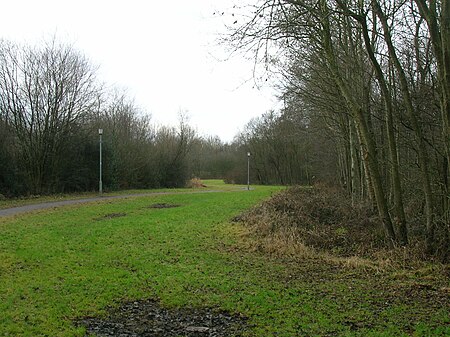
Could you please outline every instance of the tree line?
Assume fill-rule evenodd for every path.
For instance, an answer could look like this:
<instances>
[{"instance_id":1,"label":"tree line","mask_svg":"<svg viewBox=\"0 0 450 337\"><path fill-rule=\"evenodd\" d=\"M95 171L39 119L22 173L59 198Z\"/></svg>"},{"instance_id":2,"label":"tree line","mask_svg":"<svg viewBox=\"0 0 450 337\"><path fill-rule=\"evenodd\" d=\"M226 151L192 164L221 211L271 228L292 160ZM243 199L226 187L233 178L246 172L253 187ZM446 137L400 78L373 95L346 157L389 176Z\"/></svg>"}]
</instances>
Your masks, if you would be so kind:
<instances>
[{"instance_id":1,"label":"tree line","mask_svg":"<svg viewBox=\"0 0 450 337\"><path fill-rule=\"evenodd\" d=\"M347 190L354 203L371 203L381 219L387 240L394 244L407 245L411 234L418 231L426 235L428 251L435 251L448 244L450 213L449 202L450 112L450 3L446 0L411 0L407 1L387 0L266 0L229 11L231 32L227 40L234 48L253 53L256 61L281 74L280 97L284 105L280 111L267 113L262 118L252 121L242 136L246 145L258 154L255 163L261 182L300 183L318 180L339 184Z\"/></svg>"},{"instance_id":2,"label":"tree line","mask_svg":"<svg viewBox=\"0 0 450 337\"><path fill-rule=\"evenodd\" d=\"M52 39L36 46L24 45L5 40L0 40L0 194L6 197L80 191L97 191L99 184L99 129L103 129L103 185L106 190L137 188L182 187L191 177L214 178L223 177L233 170L234 161L239 159L234 146L224 143L216 137L200 137L190 125L186 113L180 113L179 124L175 127L153 125L149 114L145 113L124 90L109 87L98 79L97 68L79 51L71 45Z\"/></svg>"}]
</instances>

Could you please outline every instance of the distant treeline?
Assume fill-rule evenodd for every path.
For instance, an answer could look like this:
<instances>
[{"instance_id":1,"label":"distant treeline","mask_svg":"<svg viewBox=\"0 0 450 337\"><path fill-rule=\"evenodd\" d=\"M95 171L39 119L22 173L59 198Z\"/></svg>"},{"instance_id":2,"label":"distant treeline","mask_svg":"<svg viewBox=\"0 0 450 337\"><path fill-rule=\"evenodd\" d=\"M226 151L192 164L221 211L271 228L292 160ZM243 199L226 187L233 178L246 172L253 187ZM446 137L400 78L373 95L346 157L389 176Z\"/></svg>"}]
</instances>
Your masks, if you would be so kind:
<instances>
[{"instance_id":1,"label":"distant treeline","mask_svg":"<svg viewBox=\"0 0 450 337\"><path fill-rule=\"evenodd\" d=\"M157 127L151 124L151 119L123 91L108 88L99 81L96 75L96 67L81 53L71 46L52 40L37 46L22 45L2 40L0 44L0 194L7 197L23 195L96 190L99 185L99 138L98 129L103 129L103 184L105 190L132 188L183 187L187 179L196 176L204 178L222 178L235 169L235 158L242 161L245 175L245 153L240 160L235 146L222 143L217 137L199 137L189 125L186 116L181 113L178 127Z\"/></svg>"}]
</instances>

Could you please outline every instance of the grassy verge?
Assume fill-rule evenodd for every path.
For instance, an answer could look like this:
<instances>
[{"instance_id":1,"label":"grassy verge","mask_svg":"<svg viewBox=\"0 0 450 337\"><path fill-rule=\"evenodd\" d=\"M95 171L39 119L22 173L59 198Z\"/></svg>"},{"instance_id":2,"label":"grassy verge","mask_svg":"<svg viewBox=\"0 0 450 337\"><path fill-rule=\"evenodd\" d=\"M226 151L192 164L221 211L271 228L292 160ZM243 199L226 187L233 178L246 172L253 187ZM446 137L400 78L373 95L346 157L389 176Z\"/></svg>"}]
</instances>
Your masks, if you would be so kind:
<instances>
[{"instance_id":1,"label":"grassy verge","mask_svg":"<svg viewBox=\"0 0 450 337\"><path fill-rule=\"evenodd\" d=\"M106 307L118 305L121 301L145 298L158 298L165 307L189 306L200 307L207 306L241 313L249 318L250 328L246 336L330 336L411 336L449 335L448 299L435 295L440 289L430 289L431 296L409 296L403 285L414 282L415 278L411 273L377 272L373 270L348 268L317 256L302 260L271 257L262 252L247 250L241 235L244 230L240 224L230 224L229 219L280 189L273 187L257 187L249 192L240 191L225 193L183 194L135 197L130 199L102 201L82 206L71 206L14 217L0 219L0 336L84 336L84 329L73 325L73 321L82 317L103 314ZM151 208L155 204L168 204L180 206L171 208Z\"/></svg>"},{"instance_id":2,"label":"grassy verge","mask_svg":"<svg viewBox=\"0 0 450 337\"><path fill-rule=\"evenodd\" d=\"M107 192L102 193L105 196L116 196L134 194L165 193L165 192L172 193L196 191L205 191L209 190L222 191L234 191L247 188L243 185L229 185L220 180L204 180L203 182L206 187L200 188L179 188L143 189L136 189ZM57 201L78 199L91 198L99 196L98 190L94 192L90 192L59 194L44 196L35 196L7 199L0 199L0 209L16 207L33 204L43 203Z\"/></svg>"}]
</instances>

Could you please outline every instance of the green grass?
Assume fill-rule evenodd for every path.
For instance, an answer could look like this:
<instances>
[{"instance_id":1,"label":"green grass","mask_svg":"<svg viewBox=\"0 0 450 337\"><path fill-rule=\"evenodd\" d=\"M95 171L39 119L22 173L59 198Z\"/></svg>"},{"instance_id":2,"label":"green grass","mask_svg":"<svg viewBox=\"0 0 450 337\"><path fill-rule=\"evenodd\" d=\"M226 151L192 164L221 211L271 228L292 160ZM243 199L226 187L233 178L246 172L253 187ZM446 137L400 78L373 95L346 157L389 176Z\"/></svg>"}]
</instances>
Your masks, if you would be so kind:
<instances>
[{"instance_id":1,"label":"green grass","mask_svg":"<svg viewBox=\"0 0 450 337\"><path fill-rule=\"evenodd\" d=\"M171 188L149 189L136 189L104 192L103 196L110 196L134 194L143 194L167 192L168 193L179 193L183 192L212 190L219 191L234 191L247 188L247 185L231 185L227 184L222 180L204 180L203 182L206 186L206 188ZM43 196L36 196L22 197L7 199L0 199L0 209L16 207L32 204L57 201L77 199L90 198L99 196L98 190L93 192L68 193Z\"/></svg>"},{"instance_id":2,"label":"green grass","mask_svg":"<svg viewBox=\"0 0 450 337\"><path fill-rule=\"evenodd\" d=\"M380 282L399 283L398 278L390 280L391 275L373 275L336 266L325 261L312 259L301 263L287 259L270 258L262 253L247 251L242 244L240 224L230 224L228 220L281 188L257 186L253 191L230 191L225 193L181 194L135 197L122 200L112 200L41 211L14 217L0 218L0 336L84 336L84 329L74 325L73 321L82 317L103 314L106 307L119 305L121 301L148 298L158 299L166 307L193 306L207 306L241 313L249 318L251 326L247 336L408 336L450 335L448 308L438 303L433 310L422 310L423 303L419 300L408 301L403 298L387 303ZM156 203L168 203L181 205L175 208L155 209L147 207ZM121 213L125 216L112 217L104 216Z\"/></svg>"}]
</instances>

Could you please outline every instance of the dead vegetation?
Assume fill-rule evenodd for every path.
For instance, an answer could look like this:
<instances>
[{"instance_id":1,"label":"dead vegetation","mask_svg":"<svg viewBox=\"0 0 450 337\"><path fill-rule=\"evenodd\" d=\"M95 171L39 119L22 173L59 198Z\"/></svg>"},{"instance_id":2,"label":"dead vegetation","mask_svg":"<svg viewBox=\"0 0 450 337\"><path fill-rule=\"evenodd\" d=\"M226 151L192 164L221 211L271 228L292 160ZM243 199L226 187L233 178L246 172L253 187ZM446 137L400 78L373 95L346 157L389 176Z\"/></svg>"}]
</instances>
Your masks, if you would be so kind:
<instances>
[{"instance_id":1,"label":"dead vegetation","mask_svg":"<svg viewBox=\"0 0 450 337\"><path fill-rule=\"evenodd\" d=\"M426 259L424 244L420 239L414 238L408 247L391 248L385 238L383 230L376 213L367 205L353 205L343 190L327 186L317 185L312 188L300 187L294 187L276 195L259 205L240 215L232 220L243 222L248 232L247 236L253 249L262 250L270 254L309 257L319 254L333 260L338 263L353 266L372 266L377 268L400 267L408 267L415 266Z\"/></svg>"},{"instance_id":2,"label":"dead vegetation","mask_svg":"<svg viewBox=\"0 0 450 337\"><path fill-rule=\"evenodd\" d=\"M186 185L187 188L206 188L207 186L203 183L201 179L197 178L193 178L189 180Z\"/></svg>"}]
</instances>

